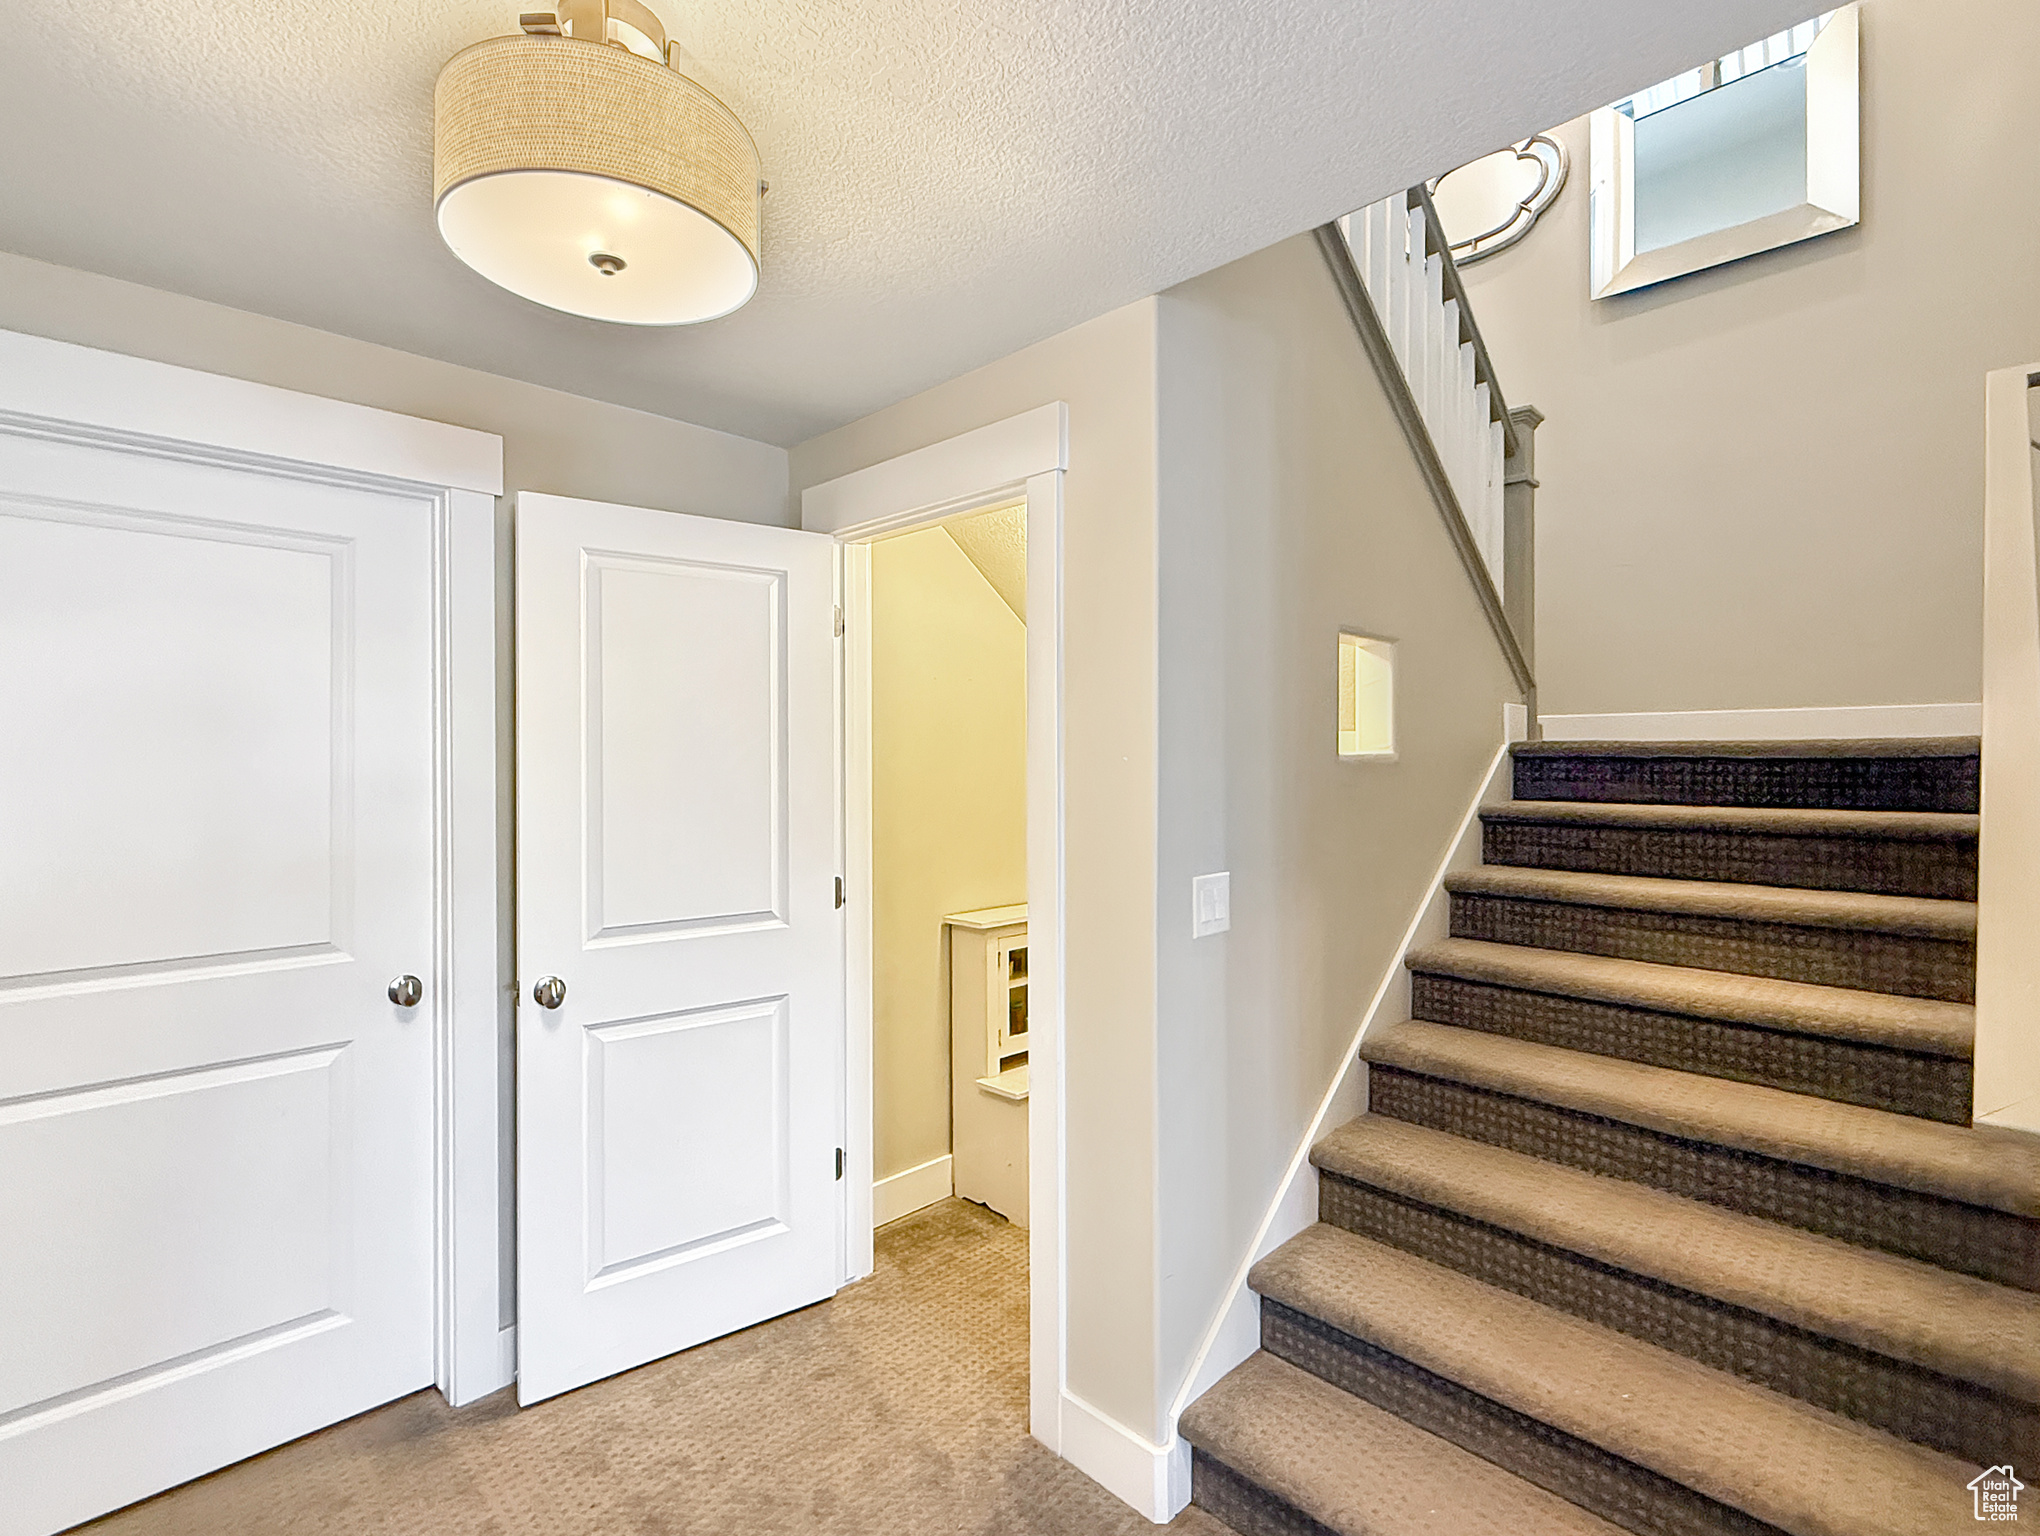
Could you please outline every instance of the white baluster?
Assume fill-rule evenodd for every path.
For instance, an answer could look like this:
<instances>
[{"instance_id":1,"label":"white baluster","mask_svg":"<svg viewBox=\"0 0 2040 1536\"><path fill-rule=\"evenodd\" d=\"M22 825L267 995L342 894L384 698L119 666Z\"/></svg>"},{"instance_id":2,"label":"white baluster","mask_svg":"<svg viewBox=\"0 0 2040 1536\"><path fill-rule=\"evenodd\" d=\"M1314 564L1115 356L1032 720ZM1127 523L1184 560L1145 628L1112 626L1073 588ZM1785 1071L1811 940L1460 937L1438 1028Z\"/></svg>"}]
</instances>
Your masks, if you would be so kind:
<instances>
[{"instance_id":1,"label":"white baluster","mask_svg":"<svg viewBox=\"0 0 2040 1536\"><path fill-rule=\"evenodd\" d=\"M1400 334L1399 351L1412 393L1422 414L1425 401L1425 300L1422 265L1422 222L1420 214L1412 209L1404 217L1405 253L1402 265L1404 309Z\"/></svg>"},{"instance_id":2,"label":"white baluster","mask_svg":"<svg viewBox=\"0 0 2040 1536\"><path fill-rule=\"evenodd\" d=\"M1505 469L1506 445L1504 424L1498 420L1488 423L1488 446L1487 451L1489 516L1495 553L1492 564L1496 573L1498 590L1506 597L1506 500Z\"/></svg>"}]
</instances>

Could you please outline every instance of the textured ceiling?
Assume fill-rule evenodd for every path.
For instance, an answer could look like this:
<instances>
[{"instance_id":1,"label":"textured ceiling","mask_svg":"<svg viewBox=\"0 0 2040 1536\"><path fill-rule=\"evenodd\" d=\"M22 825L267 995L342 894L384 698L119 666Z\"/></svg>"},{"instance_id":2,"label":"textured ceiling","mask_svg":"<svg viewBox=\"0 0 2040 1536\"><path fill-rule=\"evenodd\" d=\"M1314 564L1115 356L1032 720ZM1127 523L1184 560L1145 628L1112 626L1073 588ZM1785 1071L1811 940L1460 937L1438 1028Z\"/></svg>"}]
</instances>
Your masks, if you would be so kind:
<instances>
[{"instance_id":1,"label":"textured ceiling","mask_svg":"<svg viewBox=\"0 0 2040 1536\"><path fill-rule=\"evenodd\" d=\"M1022 623L1026 620L1025 530L1025 502L994 509L943 525L957 545Z\"/></svg>"},{"instance_id":2,"label":"textured ceiling","mask_svg":"<svg viewBox=\"0 0 2040 1536\"><path fill-rule=\"evenodd\" d=\"M489 287L443 250L429 212L431 87L440 64L463 45L515 29L516 0L216 0L178 7L130 0L26 0L8 8L0 81L0 247L787 445L1335 216L1398 187L1797 20L1810 0L1712 0L1686 7L1586 0L1503 5L1490 0L927 0L694 0L656 4L703 80L736 108L758 139L770 182L760 295L738 315L694 329L639 331L556 315Z\"/></svg>"}]
</instances>

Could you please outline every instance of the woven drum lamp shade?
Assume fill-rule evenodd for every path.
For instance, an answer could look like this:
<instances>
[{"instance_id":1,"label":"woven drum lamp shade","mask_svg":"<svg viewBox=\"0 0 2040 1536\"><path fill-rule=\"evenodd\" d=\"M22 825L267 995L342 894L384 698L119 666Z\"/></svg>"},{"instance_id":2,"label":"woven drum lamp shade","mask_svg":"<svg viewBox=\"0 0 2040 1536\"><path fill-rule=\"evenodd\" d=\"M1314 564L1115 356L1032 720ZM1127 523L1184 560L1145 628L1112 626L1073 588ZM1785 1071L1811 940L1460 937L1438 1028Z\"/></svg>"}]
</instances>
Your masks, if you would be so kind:
<instances>
[{"instance_id":1,"label":"woven drum lamp shade","mask_svg":"<svg viewBox=\"0 0 2040 1536\"><path fill-rule=\"evenodd\" d=\"M621 47L568 37L524 35L492 39L459 52L443 69L436 84L434 189L438 228L451 250L483 276L518 295L568 313L623 323L670 326L713 319L741 307L756 290L759 270L760 166L750 135L726 106L688 77Z\"/></svg>"}]
</instances>

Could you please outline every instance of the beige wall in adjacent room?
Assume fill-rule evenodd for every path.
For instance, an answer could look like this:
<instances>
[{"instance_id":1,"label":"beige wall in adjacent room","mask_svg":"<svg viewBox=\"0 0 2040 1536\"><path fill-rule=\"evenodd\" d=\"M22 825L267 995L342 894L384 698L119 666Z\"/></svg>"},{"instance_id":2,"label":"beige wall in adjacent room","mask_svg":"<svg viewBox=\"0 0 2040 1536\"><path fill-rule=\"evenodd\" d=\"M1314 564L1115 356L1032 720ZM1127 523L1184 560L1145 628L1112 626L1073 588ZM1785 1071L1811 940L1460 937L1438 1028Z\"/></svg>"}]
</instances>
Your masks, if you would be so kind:
<instances>
[{"instance_id":1,"label":"beige wall in adjacent room","mask_svg":"<svg viewBox=\"0 0 2040 1536\"><path fill-rule=\"evenodd\" d=\"M1154 1201L1155 499L1154 299L1103 316L793 449L793 492L1056 400L1069 406L1069 455L1064 487L1063 722L1066 771L1065 1036L1067 1355L1070 1390L1137 1433L1156 1434Z\"/></svg>"},{"instance_id":2,"label":"beige wall in adjacent room","mask_svg":"<svg viewBox=\"0 0 2040 1536\"><path fill-rule=\"evenodd\" d=\"M1614 299L1587 300L1588 151L1584 119L1559 130L1574 157L1571 185L1523 244L1464 271L1469 294L1511 404L1536 404L1549 417L1538 439L1538 702L1548 714L1973 701L1979 697L1984 373L2040 355L2040 172L2033 125L2040 111L2040 9L2027 0L1866 0L1862 7L1863 217L1861 226Z\"/></svg>"},{"instance_id":3,"label":"beige wall in adjacent room","mask_svg":"<svg viewBox=\"0 0 2040 1536\"><path fill-rule=\"evenodd\" d=\"M951 1146L949 997L941 918L951 913L1026 901L1025 628L945 528L937 527L879 542L870 551L871 594L874 1178L885 1178L947 1154Z\"/></svg>"},{"instance_id":4,"label":"beige wall in adjacent room","mask_svg":"<svg viewBox=\"0 0 2040 1536\"><path fill-rule=\"evenodd\" d=\"M1502 704L1522 701L1499 643L1398 427L1314 240L1301 236L1167 291L1159 304L1159 825L1157 914L1160 1270L1158 1401L1175 1398L1359 1024L1502 742ZM1337 757L1340 631L1395 641L1395 761L1354 761ZM1192 877L1230 871L1231 929L1218 936L1191 938Z\"/></svg>"}]
</instances>

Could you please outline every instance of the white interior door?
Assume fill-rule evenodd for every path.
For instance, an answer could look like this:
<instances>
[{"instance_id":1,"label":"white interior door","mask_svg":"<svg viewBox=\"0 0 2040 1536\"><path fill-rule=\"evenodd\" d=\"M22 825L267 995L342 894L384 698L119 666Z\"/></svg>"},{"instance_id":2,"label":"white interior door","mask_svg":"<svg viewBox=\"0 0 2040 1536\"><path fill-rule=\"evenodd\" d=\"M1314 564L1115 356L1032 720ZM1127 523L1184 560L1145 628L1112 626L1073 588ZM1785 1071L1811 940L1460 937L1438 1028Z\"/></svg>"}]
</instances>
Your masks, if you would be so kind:
<instances>
[{"instance_id":1,"label":"white interior door","mask_svg":"<svg viewBox=\"0 0 2040 1536\"><path fill-rule=\"evenodd\" d=\"M0 1154L0 1534L42 1536L428 1384L433 1380L433 1033L431 1001L407 1009L387 995L394 976L434 980L431 504L425 499L0 432Z\"/></svg>"},{"instance_id":2,"label":"white interior door","mask_svg":"<svg viewBox=\"0 0 2040 1536\"><path fill-rule=\"evenodd\" d=\"M526 1404L829 1296L842 1278L839 1185L842 1111L843 925L837 902L834 544L823 535L529 494L517 506L519 1397ZM548 977L564 987L556 1007L536 1000Z\"/></svg>"}]
</instances>

